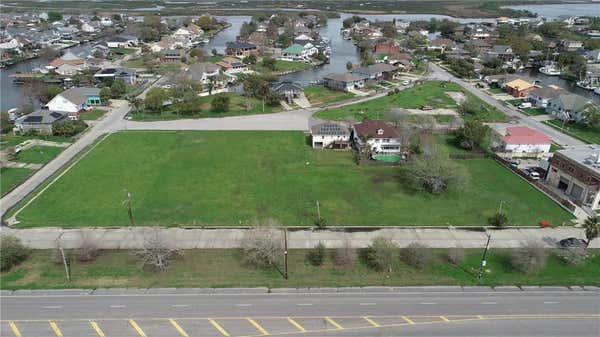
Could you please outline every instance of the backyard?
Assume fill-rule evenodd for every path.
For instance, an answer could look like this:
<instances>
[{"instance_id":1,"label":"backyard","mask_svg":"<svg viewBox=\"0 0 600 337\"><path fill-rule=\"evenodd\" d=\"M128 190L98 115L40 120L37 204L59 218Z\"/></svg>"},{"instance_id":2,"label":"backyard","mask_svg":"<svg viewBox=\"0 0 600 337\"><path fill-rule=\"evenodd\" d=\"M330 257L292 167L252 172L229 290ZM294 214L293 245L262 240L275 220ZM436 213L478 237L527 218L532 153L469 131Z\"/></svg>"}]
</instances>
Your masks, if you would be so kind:
<instances>
[{"instance_id":1,"label":"backyard","mask_svg":"<svg viewBox=\"0 0 600 337\"><path fill-rule=\"evenodd\" d=\"M424 106L430 106L434 108L441 108L458 109L458 104L446 93L451 92L461 92L468 98L479 104L481 108L477 115L468 118L479 118L485 121L503 121L507 118L503 113L485 103L463 89L458 84L435 81L429 81L390 95L360 103L332 109L327 109L317 112L315 117L330 120L343 120L349 118L353 118L357 120L370 119L384 119L391 108L397 108L418 109Z\"/></svg>"},{"instance_id":2,"label":"backyard","mask_svg":"<svg viewBox=\"0 0 600 337\"><path fill-rule=\"evenodd\" d=\"M313 225L316 214L315 201L320 201L321 213L329 225L408 225L455 225L482 226L496 210L501 200L513 225L537 225L543 218L555 225L572 219L570 214L508 170L490 159L458 160L458 164L465 167L470 177L465 187L439 196L414 191L400 183L398 167L356 166L349 152L315 151L306 145L306 136L301 132L199 131L177 132L122 132L111 135L55 183L50 186L17 215L20 227L55 226L71 227L94 226L129 226L127 210L123 205L125 189L131 192L134 225L251 225L257 220L276 219L286 225Z\"/></svg>"},{"instance_id":3,"label":"backyard","mask_svg":"<svg viewBox=\"0 0 600 337\"><path fill-rule=\"evenodd\" d=\"M318 105L322 104L335 102L353 98L355 94L345 92L332 90L325 87L321 85L311 85L304 88L304 92L307 98L312 105Z\"/></svg>"},{"instance_id":4,"label":"backyard","mask_svg":"<svg viewBox=\"0 0 600 337\"><path fill-rule=\"evenodd\" d=\"M266 104L264 106L264 111L262 101L252 97L248 98L236 93L223 93L200 97L200 106L199 106L202 111L200 114L192 115L185 115L177 114L176 111L166 111L161 114L135 113L131 115L132 120L143 121L167 120L193 118L213 118L233 116L248 115L277 112L281 110L281 107L273 107ZM230 96L230 107L228 111L222 112L215 112L211 111L211 103L214 97L220 95Z\"/></svg>"},{"instance_id":5,"label":"backyard","mask_svg":"<svg viewBox=\"0 0 600 337\"><path fill-rule=\"evenodd\" d=\"M274 70L269 69L263 66L260 62L252 66L251 68L256 71L262 73L284 73L301 71L306 70L311 68L310 64L303 62L276 60Z\"/></svg>"},{"instance_id":6,"label":"backyard","mask_svg":"<svg viewBox=\"0 0 600 337\"><path fill-rule=\"evenodd\" d=\"M305 261L306 250L289 250L289 279L285 281L276 268L256 269L245 265L241 262L239 250L231 249L186 250L184 256L175 260L168 272L156 273L140 268L139 259L129 251L103 251L96 261L82 263L73 258L71 268L71 282L66 282L63 265L48 263L53 252L48 250L36 250L26 262L0 275L1 289L21 289L131 287L253 287L257 286L276 287L316 287L366 286L453 285L598 285L600 278L600 253L592 251L593 256L580 265L568 265L552 254L548 258L544 267L536 272L526 275L515 270L510 263L510 250L492 249L487 257L487 271L479 282L477 276L482 253L482 249L467 249L464 262L456 265L447 262L445 249L434 249L432 262L422 270L409 266L395 256L391 273L375 272L359 260L346 267L336 267L328 255L323 266L312 266Z\"/></svg>"}]
</instances>

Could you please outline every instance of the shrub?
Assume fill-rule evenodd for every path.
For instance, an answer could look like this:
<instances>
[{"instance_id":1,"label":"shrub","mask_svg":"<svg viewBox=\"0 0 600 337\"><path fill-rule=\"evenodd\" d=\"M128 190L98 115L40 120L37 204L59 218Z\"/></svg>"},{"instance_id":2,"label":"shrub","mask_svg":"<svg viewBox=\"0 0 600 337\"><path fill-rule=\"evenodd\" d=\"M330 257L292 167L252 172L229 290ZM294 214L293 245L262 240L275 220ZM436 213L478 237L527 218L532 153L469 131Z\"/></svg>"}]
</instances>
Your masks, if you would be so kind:
<instances>
[{"instance_id":1,"label":"shrub","mask_svg":"<svg viewBox=\"0 0 600 337\"><path fill-rule=\"evenodd\" d=\"M343 247L335 249L332 254L333 262L335 266L339 267L348 268L353 266L356 260L357 255L356 250L351 245L349 241L350 240L346 240Z\"/></svg>"},{"instance_id":2,"label":"shrub","mask_svg":"<svg viewBox=\"0 0 600 337\"><path fill-rule=\"evenodd\" d=\"M408 183L415 189L421 191L425 191L434 194L440 194L446 191L452 187L461 187L467 181L467 174L464 169L456 164L437 148L433 148L429 153L425 153L417 156L405 167L404 173L404 177Z\"/></svg>"},{"instance_id":3,"label":"shrub","mask_svg":"<svg viewBox=\"0 0 600 337\"><path fill-rule=\"evenodd\" d=\"M386 271L391 272L392 268L393 256L394 252L398 247L388 238L380 236L373 239L372 243L362 252L364 262L371 268L377 271Z\"/></svg>"},{"instance_id":4,"label":"shrub","mask_svg":"<svg viewBox=\"0 0 600 337\"><path fill-rule=\"evenodd\" d=\"M547 257L547 253L543 247L539 242L531 241L524 244L522 248L515 249L512 253L511 258L511 264L513 268L521 272L526 274L530 274L536 272L544 266Z\"/></svg>"},{"instance_id":5,"label":"shrub","mask_svg":"<svg viewBox=\"0 0 600 337\"><path fill-rule=\"evenodd\" d=\"M492 226L500 228L506 226L508 223L508 218L506 214L500 212L496 212L495 214L488 218L488 224Z\"/></svg>"},{"instance_id":6,"label":"shrub","mask_svg":"<svg viewBox=\"0 0 600 337\"><path fill-rule=\"evenodd\" d=\"M465 258L465 250L462 248L449 248L446 253L446 257L447 261L454 265L461 265Z\"/></svg>"},{"instance_id":7,"label":"shrub","mask_svg":"<svg viewBox=\"0 0 600 337\"><path fill-rule=\"evenodd\" d=\"M19 264L29 257L30 250L24 246L19 238L15 237L14 235L2 234L0 237L0 270L5 271Z\"/></svg>"},{"instance_id":8,"label":"shrub","mask_svg":"<svg viewBox=\"0 0 600 337\"><path fill-rule=\"evenodd\" d=\"M84 239L78 253L77 259L81 262L90 262L96 260L100 253L100 251L96 245L88 239Z\"/></svg>"},{"instance_id":9,"label":"shrub","mask_svg":"<svg viewBox=\"0 0 600 337\"><path fill-rule=\"evenodd\" d=\"M258 268L273 266L283 255L282 239L278 236L279 232L274 229L262 228L255 228L247 230L241 242L241 247L242 259L245 264Z\"/></svg>"},{"instance_id":10,"label":"shrub","mask_svg":"<svg viewBox=\"0 0 600 337\"><path fill-rule=\"evenodd\" d=\"M326 227L327 226L327 222L325 218L321 217L317 217L316 219L315 217L314 223L317 228L322 229Z\"/></svg>"},{"instance_id":11,"label":"shrub","mask_svg":"<svg viewBox=\"0 0 600 337\"><path fill-rule=\"evenodd\" d=\"M427 263L431 260L431 250L426 246L415 242L410 244L405 248L401 249L400 253L400 257L405 263L418 269L423 269Z\"/></svg>"},{"instance_id":12,"label":"shrub","mask_svg":"<svg viewBox=\"0 0 600 337\"><path fill-rule=\"evenodd\" d=\"M177 257L183 256L183 252L169 244L165 238L158 232L154 232L144 238L143 248L133 253L141 259L141 266L148 267L153 271L160 272L166 271L171 265L173 260Z\"/></svg>"},{"instance_id":13,"label":"shrub","mask_svg":"<svg viewBox=\"0 0 600 337\"><path fill-rule=\"evenodd\" d=\"M325 259L326 253L325 246L321 243L319 243L312 249L308 251L306 255L306 259L308 263L314 266L321 266L323 263Z\"/></svg>"},{"instance_id":14,"label":"shrub","mask_svg":"<svg viewBox=\"0 0 600 337\"><path fill-rule=\"evenodd\" d=\"M65 137L69 137L74 136L85 130L87 128L87 124L82 120L66 120L68 121L63 121L55 124L52 129L53 135L58 136Z\"/></svg>"},{"instance_id":15,"label":"shrub","mask_svg":"<svg viewBox=\"0 0 600 337\"><path fill-rule=\"evenodd\" d=\"M61 253L59 247L55 247L50 253L50 258L49 256L50 263L57 265L63 264L62 254Z\"/></svg>"},{"instance_id":16,"label":"shrub","mask_svg":"<svg viewBox=\"0 0 600 337\"><path fill-rule=\"evenodd\" d=\"M229 111L230 107L230 96L224 95L217 95L212 99L211 104L211 110L214 112L225 112Z\"/></svg>"},{"instance_id":17,"label":"shrub","mask_svg":"<svg viewBox=\"0 0 600 337\"><path fill-rule=\"evenodd\" d=\"M567 248L561 249L555 252L555 256L563 262L569 265L580 265L584 263L589 256L586 249L582 247L569 247Z\"/></svg>"}]
</instances>

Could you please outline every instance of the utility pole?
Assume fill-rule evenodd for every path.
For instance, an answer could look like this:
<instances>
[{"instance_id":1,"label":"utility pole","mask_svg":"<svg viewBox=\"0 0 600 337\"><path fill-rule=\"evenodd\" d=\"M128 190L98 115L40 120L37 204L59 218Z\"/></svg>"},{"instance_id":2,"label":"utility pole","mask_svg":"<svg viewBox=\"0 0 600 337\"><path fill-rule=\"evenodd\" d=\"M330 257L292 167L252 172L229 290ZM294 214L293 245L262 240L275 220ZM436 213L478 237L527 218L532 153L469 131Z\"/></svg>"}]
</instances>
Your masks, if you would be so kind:
<instances>
[{"instance_id":1,"label":"utility pole","mask_svg":"<svg viewBox=\"0 0 600 337\"><path fill-rule=\"evenodd\" d=\"M502 207L504 203L504 201L502 200L500 200L499 209L498 213L502 213Z\"/></svg>"},{"instance_id":2,"label":"utility pole","mask_svg":"<svg viewBox=\"0 0 600 337\"><path fill-rule=\"evenodd\" d=\"M131 192L126 189L123 190L126 192L126 198L123 202L127 207L128 211L128 215L130 224L132 226L134 225L132 209L132 205L131 203L132 197Z\"/></svg>"},{"instance_id":3,"label":"utility pole","mask_svg":"<svg viewBox=\"0 0 600 337\"><path fill-rule=\"evenodd\" d=\"M316 203L317 211L317 219L320 221L321 220L320 207L319 201L317 199Z\"/></svg>"},{"instance_id":4,"label":"utility pole","mask_svg":"<svg viewBox=\"0 0 600 337\"><path fill-rule=\"evenodd\" d=\"M67 280L69 283L71 279L70 266L70 261L68 261L63 248L61 247L59 247L59 252L60 252L63 263L65 270Z\"/></svg>"},{"instance_id":5,"label":"utility pole","mask_svg":"<svg viewBox=\"0 0 600 337\"><path fill-rule=\"evenodd\" d=\"M288 251L287 232L287 228L284 228L284 279L288 280Z\"/></svg>"},{"instance_id":6,"label":"utility pole","mask_svg":"<svg viewBox=\"0 0 600 337\"><path fill-rule=\"evenodd\" d=\"M486 257L489 247L491 236L489 233L487 236L487 242L482 256L480 270L478 276L478 280L480 280L483 274L486 263L487 265Z\"/></svg>"}]
</instances>

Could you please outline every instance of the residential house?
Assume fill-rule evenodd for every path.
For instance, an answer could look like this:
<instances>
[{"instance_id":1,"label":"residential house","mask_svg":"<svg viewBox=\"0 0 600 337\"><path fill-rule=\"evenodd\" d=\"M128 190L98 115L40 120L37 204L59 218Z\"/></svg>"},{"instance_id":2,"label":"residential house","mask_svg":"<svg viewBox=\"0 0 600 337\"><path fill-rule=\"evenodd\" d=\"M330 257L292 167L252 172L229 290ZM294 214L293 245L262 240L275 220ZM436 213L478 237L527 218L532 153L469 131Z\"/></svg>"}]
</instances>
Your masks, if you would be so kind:
<instances>
[{"instance_id":1,"label":"residential house","mask_svg":"<svg viewBox=\"0 0 600 337\"><path fill-rule=\"evenodd\" d=\"M549 185L559 190L568 198L576 204L592 210L592 211L600 209L600 145L596 144L592 145L581 145L561 150L556 151L551 159L546 181Z\"/></svg>"},{"instance_id":2,"label":"residential house","mask_svg":"<svg viewBox=\"0 0 600 337\"><path fill-rule=\"evenodd\" d=\"M64 64L68 64L74 66L79 66L83 67L85 61L83 58L79 57L72 53L72 52L69 51L65 53L65 54L58 58L50 62L49 66L52 68L57 68Z\"/></svg>"},{"instance_id":3,"label":"residential house","mask_svg":"<svg viewBox=\"0 0 600 337\"><path fill-rule=\"evenodd\" d=\"M238 41L236 42L232 42L228 43L225 51L227 55L236 56L234 57L244 58L252 54L258 55L259 51L257 45L249 42Z\"/></svg>"},{"instance_id":4,"label":"residential house","mask_svg":"<svg viewBox=\"0 0 600 337\"><path fill-rule=\"evenodd\" d=\"M547 113L563 121L580 121L583 117L583 112L588 108L590 104L593 104L591 100L585 97L571 93L561 94L554 97L549 100L546 109Z\"/></svg>"},{"instance_id":5,"label":"residential house","mask_svg":"<svg viewBox=\"0 0 600 337\"><path fill-rule=\"evenodd\" d=\"M71 40L75 38L79 33L79 29L72 25L70 26L56 26L55 29L56 31L59 35L61 39L67 40Z\"/></svg>"},{"instance_id":6,"label":"residential house","mask_svg":"<svg viewBox=\"0 0 600 337\"><path fill-rule=\"evenodd\" d=\"M586 55L586 58L589 63L600 63L600 49L596 49L594 50L588 51Z\"/></svg>"},{"instance_id":7,"label":"residential house","mask_svg":"<svg viewBox=\"0 0 600 337\"><path fill-rule=\"evenodd\" d=\"M183 58L182 51L179 49L167 49L162 52L162 59L166 62L179 62Z\"/></svg>"},{"instance_id":8,"label":"residential house","mask_svg":"<svg viewBox=\"0 0 600 337\"><path fill-rule=\"evenodd\" d=\"M56 96L45 105L51 111L65 112L74 115L78 114L81 110L87 110L90 106L99 105L102 103L100 96L100 89L88 87L73 87L64 91Z\"/></svg>"},{"instance_id":9,"label":"residential house","mask_svg":"<svg viewBox=\"0 0 600 337\"><path fill-rule=\"evenodd\" d=\"M396 53L400 52L400 45L397 41L391 40L380 40L373 44L372 48L372 52L375 54L389 54Z\"/></svg>"},{"instance_id":10,"label":"residential house","mask_svg":"<svg viewBox=\"0 0 600 337\"><path fill-rule=\"evenodd\" d=\"M319 123L311 127L311 135L312 147L318 149L324 149L328 148L341 150L350 148L350 141L351 133L348 127L340 123L330 122Z\"/></svg>"},{"instance_id":11,"label":"residential house","mask_svg":"<svg viewBox=\"0 0 600 337\"><path fill-rule=\"evenodd\" d=\"M509 45L495 45L487 52L487 56L490 58L498 58L504 62L510 63L514 61L515 57L515 55L512 49Z\"/></svg>"},{"instance_id":12,"label":"residential house","mask_svg":"<svg viewBox=\"0 0 600 337\"><path fill-rule=\"evenodd\" d=\"M393 126L386 122L381 120L367 120L352 126L352 139L359 147L367 146L372 154L397 154L401 153L401 137L398 131Z\"/></svg>"},{"instance_id":13,"label":"residential house","mask_svg":"<svg viewBox=\"0 0 600 337\"><path fill-rule=\"evenodd\" d=\"M69 113L53 111L42 109L20 117L15 120L15 128L18 133L36 132L50 135L53 131L53 126L57 123L67 120L68 114Z\"/></svg>"},{"instance_id":14,"label":"residential house","mask_svg":"<svg viewBox=\"0 0 600 337\"><path fill-rule=\"evenodd\" d=\"M346 91L351 91L355 89L359 89L364 87L365 83L365 77L361 75L350 73L346 73L336 74L332 73L324 76L324 86L333 90Z\"/></svg>"},{"instance_id":15,"label":"residential house","mask_svg":"<svg viewBox=\"0 0 600 337\"><path fill-rule=\"evenodd\" d=\"M537 87L529 91L528 96L528 100L535 106L541 108L546 108L550 100L558 95L568 93L567 91L557 86L551 85L546 87Z\"/></svg>"},{"instance_id":16,"label":"residential house","mask_svg":"<svg viewBox=\"0 0 600 337\"><path fill-rule=\"evenodd\" d=\"M356 69L352 70L352 73L364 77L368 81L377 81L385 79L392 79L397 72L398 68L390 64L382 63L379 63L365 67L360 67Z\"/></svg>"},{"instance_id":17,"label":"residential house","mask_svg":"<svg viewBox=\"0 0 600 337\"><path fill-rule=\"evenodd\" d=\"M100 81L104 81L108 80L112 81L117 80L122 80L126 84L135 84L137 81L137 73L135 69L129 68L118 68L111 67L105 68L100 70L94 74L94 79Z\"/></svg>"},{"instance_id":18,"label":"residential house","mask_svg":"<svg viewBox=\"0 0 600 337\"><path fill-rule=\"evenodd\" d=\"M247 41L248 42L252 43L258 46L264 46L267 42L268 39L265 33L257 31L252 33L248 36Z\"/></svg>"},{"instance_id":19,"label":"residential house","mask_svg":"<svg viewBox=\"0 0 600 337\"><path fill-rule=\"evenodd\" d=\"M504 88L508 94L518 98L523 97L527 97L529 92L537 87L534 84L521 79L515 79L504 84Z\"/></svg>"},{"instance_id":20,"label":"residential house","mask_svg":"<svg viewBox=\"0 0 600 337\"><path fill-rule=\"evenodd\" d=\"M247 65L245 64L239 59L232 57L225 57L220 61L216 63L219 67L220 66L223 72L228 74L232 74L237 73L246 72L248 69Z\"/></svg>"},{"instance_id":21,"label":"residential house","mask_svg":"<svg viewBox=\"0 0 600 337\"><path fill-rule=\"evenodd\" d=\"M430 41L427 47L427 50L439 51L442 54L448 50L451 50L456 49L456 42L450 39L446 38L437 38L435 39Z\"/></svg>"},{"instance_id":22,"label":"residential house","mask_svg":"<svg viewBox=\"0 0 600 337\"><path fill-rule=\"evenodd\" d=\"M558 43L558 48L563 51L575 51L580 49L583 48L583 42L574 40L561 40L559 44Z\"/></svg>"},{"instance_id":23,"label":"residential house","mask_svg":"<svg viewBox=\"0 0 600 337\"><path fill-rule=\"evenodd\" d=\"M288 61L308 61L310 56L310 49L308 49L299 44L294 43L289 47L282 50L280 59ZM312 46L312 44L309 45Z\"/></svg>"},{"instance_id":24,"label":"residential house","mask_svg":"<svg viewBox=\"0 0 600 337\"><path fill-rule=\"evenodd\" d=\"M136 38L138 37L131 36L127 36L123 35L121 36L116 36L111 39L107 39L106 43L109 48L125 48L134 47L138 45L140 41Z\"/></svg>"},{"instance_id":25,"label":"residential house","mask_svg":"<svg viewBox=\"0 0 600 337\"><path fill-rule=\"evenodd\" d=\"M303 89L300 84L288 81L277 83L272 87L272 91L280 95L287 103L291 103L295 99L300 97L303 93Z\"/></svg>"},{"instance_id":26,"label":"residential house","mask_svg":"<svg viewBox=\"0 0 600 337\"><path fill-rule=\"evenodd\" d=\"M544 154L548 154L551 146L551 139L546 135L536 130L523 126L517 126L507 123L489 123L489 125L494 132L495 136L495 146L496 150L500 156L509 158L518 157L538 157Z\"/></svg>"},{"instance_id":27,"label":"residential house","mask_svg":"<svg viewBox=\"0 0 600 337\"><path fill-rule=\"evenodd\" d=\"M221 67L215 64L207 62L200 62L191 65L183 71L183 75L187 77L204 85L209 84L212 80L214 84L214 82L220 73Z\"/></svg>"}]
</instances>

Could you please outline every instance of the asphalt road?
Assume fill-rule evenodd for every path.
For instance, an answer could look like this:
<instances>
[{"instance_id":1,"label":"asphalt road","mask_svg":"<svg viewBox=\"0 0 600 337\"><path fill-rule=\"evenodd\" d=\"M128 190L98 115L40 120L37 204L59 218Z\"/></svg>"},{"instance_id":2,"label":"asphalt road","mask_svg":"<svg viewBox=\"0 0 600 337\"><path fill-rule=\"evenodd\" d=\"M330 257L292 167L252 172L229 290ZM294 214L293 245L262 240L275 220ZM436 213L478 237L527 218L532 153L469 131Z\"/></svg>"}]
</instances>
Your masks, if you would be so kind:
<instances>
[{"instance_id":1,"label":"asphalt road","mask_svg":"<svg viewBox=\"0 0 600 337\"><path fill-rule=\"evenodd\" d=\"M106 292L94 295L13 295L1 297L1 309L0 336L33 337L97 336L102 337L182 337L203 336L226 337L251 336L449 336L600 336L600 292L592 290L581 291L567 290L496 291L483 289L475 291L432 290L352 292L266 293L239 293L205 294L196 292L172 294L139 294L124 292Z\"/></svg>"},{"instance_id":2,"label":"asphalt road","mask_svg":"<svg viewBox=\"0 0 600 337\"><path fill-rule=\"evenodd\" d=\"M531 128L539 131L547 135L555 142L560 145L565 146L583 145L583 142L567 135L531 117L521 113L516 108L508 107L481 90L477 88L472 84L453 75L438 65L432 62L429 62L429 78L451 81L460 84L461 86L489 104L495 107L510 117L517 120L522 124Z\"/></svg>"}]
</instances>

